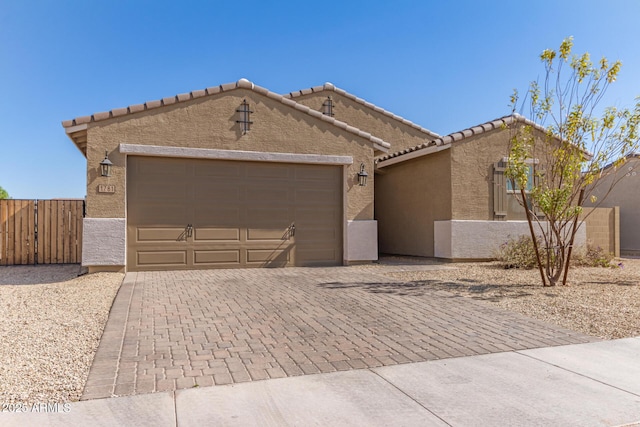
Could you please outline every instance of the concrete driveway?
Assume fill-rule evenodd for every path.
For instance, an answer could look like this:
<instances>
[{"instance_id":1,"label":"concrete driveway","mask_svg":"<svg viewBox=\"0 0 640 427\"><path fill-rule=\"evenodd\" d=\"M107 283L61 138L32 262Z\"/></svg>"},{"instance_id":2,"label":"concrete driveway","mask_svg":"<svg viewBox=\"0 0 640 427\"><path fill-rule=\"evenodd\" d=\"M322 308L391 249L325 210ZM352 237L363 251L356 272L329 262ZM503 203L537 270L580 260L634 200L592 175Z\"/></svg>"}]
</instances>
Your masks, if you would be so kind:
<instances>
[{"instance_id":1,"label":"concrete driveway","mask_svg":"<svg viewBox=\"0 0 640 427\"><path fill-rule=\"evenodd\" d=\"M399 282L382 275L386 268L404 268L400 266L347 267L153 272L128 273L114 303L81 400L236 383L275 378L388 366L405 363L597 341L590 337L496 308L487 304L425 287L416 292L416 284ZM412 269L443 268L438 266L408 266Z\"/></svg>"}]
</instances>

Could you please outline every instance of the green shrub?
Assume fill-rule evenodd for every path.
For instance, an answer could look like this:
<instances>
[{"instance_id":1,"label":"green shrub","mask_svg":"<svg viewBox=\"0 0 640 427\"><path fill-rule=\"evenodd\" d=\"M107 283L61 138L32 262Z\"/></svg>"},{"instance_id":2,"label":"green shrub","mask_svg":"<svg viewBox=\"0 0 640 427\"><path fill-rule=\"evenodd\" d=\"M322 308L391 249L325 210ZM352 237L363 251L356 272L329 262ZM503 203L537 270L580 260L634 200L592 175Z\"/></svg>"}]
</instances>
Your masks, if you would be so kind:
<instances>
[{"instance_id":1,"label":"green shrub","mask_svg":"<svg viewBox=\"0 0 640 427\"><path fill-rule=\"evenodd\" d=\"M534 246L531 237L526 235L522 235L517 238L509 238L505 243L501 244L496 252L495 257L505 269L514 268L531 269L537 267L537 261Z\"/></svg>"}]
</instances>

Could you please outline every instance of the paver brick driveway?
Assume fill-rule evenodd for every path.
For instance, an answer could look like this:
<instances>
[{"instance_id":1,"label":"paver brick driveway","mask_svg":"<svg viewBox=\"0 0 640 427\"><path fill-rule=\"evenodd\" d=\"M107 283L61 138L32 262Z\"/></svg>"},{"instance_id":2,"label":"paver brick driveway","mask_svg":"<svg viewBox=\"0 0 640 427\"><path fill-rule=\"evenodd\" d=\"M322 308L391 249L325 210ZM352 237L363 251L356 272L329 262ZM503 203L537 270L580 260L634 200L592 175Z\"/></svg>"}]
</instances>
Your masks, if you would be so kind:
<instances>
[{"instance_id":1,"label":"paver brick driveway","mask_svg":"<svg viewBox=\"0 0 640 427\"><path fill-rule=\"evenodd\" d=\"M547 324L476 301L425 287L416 292L415 284L406 284L382 275L383 268L334 267L325 268L251 269L128 273L114 303L82 397L83 400L118 395L126 395L273 378L354 369L530 348L594 341L594 338Z\"/></svg>"}]
</instances>

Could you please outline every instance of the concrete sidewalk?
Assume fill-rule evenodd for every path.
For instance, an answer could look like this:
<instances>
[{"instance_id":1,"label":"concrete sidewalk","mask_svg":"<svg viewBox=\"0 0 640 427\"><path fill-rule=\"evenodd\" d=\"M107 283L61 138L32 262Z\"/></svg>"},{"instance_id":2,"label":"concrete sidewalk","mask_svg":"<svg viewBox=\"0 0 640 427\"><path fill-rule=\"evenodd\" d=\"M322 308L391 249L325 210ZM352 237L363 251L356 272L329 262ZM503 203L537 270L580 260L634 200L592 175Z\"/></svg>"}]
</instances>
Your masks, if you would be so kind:
<instances>
[{"instance_id":1,"label":"concrete sidewalk","mask_svg":"<svg viewBox=\"0 0 640 427\"><path fill-rule=\"evenodd\" d=\"M72 403L67 413L4 413L0 415L0 425L7 426L203 426L211 425L250 426L314 425L351 426L497 426L516 425L619 426L640 425L640 337L628 339L481 355L341 372L303 376L117 398L94 400Z\"/></svg>"}]
</instances>

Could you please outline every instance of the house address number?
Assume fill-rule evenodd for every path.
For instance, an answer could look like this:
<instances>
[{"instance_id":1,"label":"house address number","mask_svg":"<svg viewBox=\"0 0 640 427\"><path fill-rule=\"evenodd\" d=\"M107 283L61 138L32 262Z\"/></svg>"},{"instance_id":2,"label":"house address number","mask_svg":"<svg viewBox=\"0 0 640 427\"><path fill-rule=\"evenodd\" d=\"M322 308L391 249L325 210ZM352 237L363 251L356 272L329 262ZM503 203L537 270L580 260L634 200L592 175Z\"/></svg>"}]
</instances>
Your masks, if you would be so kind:
<instances>
[{"instance_id":1,"label":"house address number","mask_svg":"<svg viewBox=\"0 0 640 427\"><path fill-rule=\"evenodd\" d=\"M115 185L111 185L99 184L98 187L98 192L101 193L115 193Z\"/></svg>"}]
</instances>

